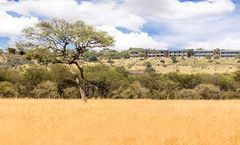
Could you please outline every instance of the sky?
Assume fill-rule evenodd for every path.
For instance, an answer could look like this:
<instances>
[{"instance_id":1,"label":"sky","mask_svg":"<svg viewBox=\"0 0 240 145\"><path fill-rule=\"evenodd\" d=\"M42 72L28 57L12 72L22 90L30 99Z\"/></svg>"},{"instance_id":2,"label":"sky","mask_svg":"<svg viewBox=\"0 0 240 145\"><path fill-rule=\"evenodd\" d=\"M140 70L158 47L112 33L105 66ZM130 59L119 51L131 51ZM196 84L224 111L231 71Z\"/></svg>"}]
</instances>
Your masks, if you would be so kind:
<instances>
[{"instance_id":1,"label":"sky","mask_svg":"<svg viewBox=\"0 0 240 145\"><path fill-rule=\"evenodd\" d=\"M98 29L108 32L116 40L114 49L119 50L125 50L131 47L151 48L158 49L187 48L196 48L213 49L217 48L224 49L240 49L240 0L0 0L0 48L14 47L15 42L19 40L23 29L32 26L41 21L48 20L55 18L60 18L69 21L84 20L87 24L95 26Z\"/></svg>"}]
</instances>

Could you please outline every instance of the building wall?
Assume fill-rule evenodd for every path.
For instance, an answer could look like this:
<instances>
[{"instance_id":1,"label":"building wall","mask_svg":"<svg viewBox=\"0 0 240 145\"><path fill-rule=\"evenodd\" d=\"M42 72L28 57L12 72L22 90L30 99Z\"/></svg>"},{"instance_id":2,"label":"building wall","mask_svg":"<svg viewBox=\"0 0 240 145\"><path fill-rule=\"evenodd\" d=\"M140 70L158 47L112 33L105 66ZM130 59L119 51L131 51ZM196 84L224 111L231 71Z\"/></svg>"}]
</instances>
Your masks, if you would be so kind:
<instances>
[{"instance_id":1,"label":"building wall","mask_svg":"<svg viewBox=\"0 0 240 145\"><path fill-rule=\"evenodd\" d=\"M240 52L238 51L220 51L220 57L236 57L240 55Z\"/></svg>"},{"instance_id":2,"label":"building wall","mask_svg":"<svg viewBox=\"0 0 240 145\"><path fill-rule=\"evenodd\" d=\"M194 51L194 56L196 57L200 57L213 56L214 55L214 51Z\"/></svg>"}]
</instances>

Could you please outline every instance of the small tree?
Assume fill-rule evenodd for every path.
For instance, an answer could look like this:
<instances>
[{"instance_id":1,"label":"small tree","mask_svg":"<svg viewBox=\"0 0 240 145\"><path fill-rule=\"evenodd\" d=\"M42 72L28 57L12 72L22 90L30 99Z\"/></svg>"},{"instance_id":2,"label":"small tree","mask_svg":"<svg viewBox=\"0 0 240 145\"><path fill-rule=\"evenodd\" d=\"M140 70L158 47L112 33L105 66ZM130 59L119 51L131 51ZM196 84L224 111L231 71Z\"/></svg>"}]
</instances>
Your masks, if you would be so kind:
<instances>
[{"instance_id":1,"label":"small tree","mask_svg":"<svg viewBox=\"0 0 240 145\"><path fill-rule=\"evenodd\" d=\"M94 27L88 25L81 21L78 21L71 23L63 20L55 19L50 22L41 22L37 24L33 27L28 28L23 31L25 35L27 43L19 42L17 46L22 50L30 49L36 51L40 49L45 49L48 53L44 53L49 63L58 63L71 65L72 64L76 65L78 69L80 74L75 74L76 82L78 86L81 97L83 99L86 101L85 86L87 80L84 75L84 71L82 65L79 61L85 51L92 48L101 48L113 45L114 41L112 37L105 32L94 29Z\"/></svg>"},{"instance_id":2,"label":"small tree","mask_svg":"<svg viewBox=\"0 0 240 145\"><path fill-rule=\"evenodd\" d=\"M172 56L171 59L172 59L172 63L177 63L178 62L176 57L174 56Z\"/></svg>"},{"instance_id":3,"label":"small tree","mask_svg":"<svg viewBox=\"0 0 240 145\"><path fill-rule=\"evenodd\" d=\"M165 64L165 60L160 60L160 63Z\"/></svg>"},{"instance_id":4,"label":"small tree","mask_svg":"<svg viewBox=\"0 0 240 145\"><path fill-rule=\"evenodd\" d=\"M150 73L155 72L154 68L153 68L151 63L149 62L145 62L144 66L145 64L145 72Z\"/></svg>"}]
</instances>

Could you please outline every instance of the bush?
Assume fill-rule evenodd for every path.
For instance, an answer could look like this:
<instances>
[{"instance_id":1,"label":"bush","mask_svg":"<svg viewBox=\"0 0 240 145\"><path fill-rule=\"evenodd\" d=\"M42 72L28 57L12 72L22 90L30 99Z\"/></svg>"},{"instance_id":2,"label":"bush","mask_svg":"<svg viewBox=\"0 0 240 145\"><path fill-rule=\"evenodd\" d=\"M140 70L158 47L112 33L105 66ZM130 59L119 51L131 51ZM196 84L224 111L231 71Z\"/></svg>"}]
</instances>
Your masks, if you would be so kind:
<instances>
[{"instance_id":1,"label":"bush","mask_svg":"<svg viewBox=\"0 0 240 145\"><path fill-rule=\"evenodd\" d=\"M84 60L90 62L94 62L98 61L97 54L97 52L95 51L88 51L84 52L83 56Z\"/></svg>"},{"instance_id":2,"label":"bush","mask_svg":"<svg viewBox=\"0 0 240 145\"><path fill-rule=\"evenodd\" d=\"M108 59L107 63L112 64L110 65L114 64L114 60L113 62L112 59Z\"/></svg>"},{"instance_id":3,"label":"bush","mask_svg":"<svg viewBox=\"0 0 240 145\"><path fill-rule=\"evenodd\" d=\"M145 64L145 72L150 73L151 73L155 72L154 68L153 68L151 63L149 62L145 62L144 66Z\"/></svg>"},{"instance_id":4,"label":"bush","mask_svg":"<svg viewBox=\"0 0 240 145\"><path fill-rule=\"evenodd\" d=\"M171 56L172 63L177 63L178 62L176 57L174 55L172 58Z\"/></svg>"},{"instance_id":5,"label":"bush","mask_svg":"<svg viewBox=\"0 0 240 145\"><path fill-rule=\"evenodd\" d=\"M148 98L150 94L149 95L149 90L141 85L139 82L134 82L127 88L121 88L117 91L114 92L113 98L117 98L132 99L139 99Z\"/></svg>"},{"instance_id":6,"label":"bush","mask_svg":"<svg viewBox=\"0 0 240 145\"><path fill-rule=\"evenodd\" d=\"M80 97L80 95L78 89L75 87L67 87L69 88L65 88L63 91L63 97L69 99L81 98Z\"/></svg>"},{"instance_id":7,"label":"bush","mask_svg":"<svg viewBox=\"0 0 240 145\"><path fill-rule=\"evenodd\" d=\"M16 67L26 64L30 64L31 63L28 59L24 58L26 57L18 54L14 54L16 55L7 55L7 61L5 65L7 65L9 67Z\"/></svg>"},{"instance_id":8,"label":"bush","mask_svg":"<svg viewBox=\"0 0 240 145\"><path fill-rule=\"evenodd\" d=\"M176 92L177 94L179 88L179 84L171 80L167 79L163 77L164 78L161 78L155 81L151 79L153 81L147 83L151 84L150 85L149 88L150 90L152 100L153 99L175 99L176 95ZM158 78L153 77L156 79Z\"/></svg>"},{"instance_id":9,"label":"bush","mask_svg":"<svg viewBox=\"0 0 240 145\"><path fill-rule=\"evenodd\" d=\"M94 62L98 61L98 60L97 56L91 56L88 58L88 62Z\"/></svg>"},{"instance_id":10,"label":"bush","mask_svg":"<svg viewBox=\"0 0 240 145\"><path fill-rule=\"evenodd\" d=\"M22 73L19 71L15 69L8 69L7 72L6 79L7 81L12 83L15 84L24 84L24 77L23 73Z\"/></svg>"},{"instance_id":11,"label":"bush","mask_svg":"<svg viewBox=\"0 0 240 145\"><path fill-rule=\"evenodd\" d=\"M6 81L7 74L7 70L3 68L0 68L0 81Z\"/></svg>"},{"instance_id":12,"label":"bush","mask_svg":"<svg viewBox=\"0 0 240 145\"><path fill-rule=\"evenodd\" d=\"M176 95L177 97L175 98L180 99L199 99L202 97L193 89L183 89L179 91Z\"/></svg>"},{"instance_id":13,"label":"bush","mask_svg":"<svg viewBox=\"0 0 240 145\"><path fill-rule=\"evenodd\" d=\"M76 86L76 82L74 78L74 76L67 67L67 66L60 64L52 64L54 65L50 65L50 70L49 72L51 80L57 83L58 90L61 94L62 93L64 88Z\"/></svg>"},{"instance_id":14,"label":"bush","mask_svg":"<svg viewBox=\"0 0 240 145\"><path fill-rule=\"evenodd\" d=\"M47 70L41 67L39 67L33 66L35 67L31 67L27 69L24 75L25 80L30 90L35 86L42 82L43 81L49 80L50 79Z\"/></svg>"},{"instance_id":15,"label":"bush","mask_svg":"<svg viewBox=\"0 0 240 145\"><path fill-rule=\"evenodd\" d=\"M234 77L233 75L235 81L240 82L240 69L239 69L234 73Z\"/></svg>"},{"instance_id":16,"label":"bush","mask_svg":"<svg viewBox=\"0 0 240 145\"><path fill-rule=\"evenodd\" d=\"M194 75L180 74L174 73L170 73L166 75L167 77L168 78L173 81L179 83L180 88L183 89L181 88L190 89L194 89L197 85L201 83L201 77L200 79L199 75Z\"/></svg>"},{"instance_id":17,"label":"bush","mask_svg":"<svg viewBox=\"0 0 240 145\"><path fill-rule=\"evenodd\" d=\"M165 64L165 60L160 60L160 63Z\"/></svg>"},{"instance_id":18,"label":"bush","mask_svg":"<svg viewBox=\"0 0 240 145\"><path fill-rule=\"evenodd\" d=\"M201 82L207 84L212 84L217 86L221 89L220 90L228 91L231 90L235 90L238 86L236 81L231 77L233 76L222 74L216 74L212 75L208 74L201 74Z\"/></svg>"},{"instance_id":19,"label":"bush","mask_svg":"<svg viewBox=\"0 0 240 145\"><path fill-rule=\"evenodd\" d=\"M89 88L89 92L86 92L88 96L95 97L111 97L112 91L116 91L117 90L121 87L123 88L127 88L128 87L130 83L129 81L128 74L125 69L121 68L109 67L108 66L96 65L97 66L89 67L85 68L85 77L89 79L87 80L92 83L90 83L92 87Z\"/></svg>"},{"instance_id":20,"label":"bush","mask_svg":"<svg viewBox=\"0 0 240 145\"><path fill-rule=\"evenodd\" d=\"M0 97L7 98L11 98L16 96L15 91L14 85L9 82L5 82L7 81L4 82L0 82Z\"/></svg>"},{"instance_id":21,"label":"bush","mask_svg":"<svg viewBox=\"0 0 240 145\"><path fill-rule=\"evenodd\" d=\"M19 99L19 97L22 98L27 97L31 97L30 94L31 93L28 93L26 86L19 84L15 84L16 95Z\"/></svg>"},{"instance_id":22,"label":"bush","mask_svg":"<svg viewBox=\"0 0 240 145\"><path fill-rule=\"evenodd\" d=\"M57 89L57 87L56 83L50 81L47 81L43 82L37 85L32 92L33 96L36 98L58 98L59 96Z\"/></svg>"},{"instance_id":23,"label":"bush","mask_svg":"<svg viewBox=\"0 0 240 145\"><path fill-rule=\"evenodd\" d=\"M226 99L239 99L240 97L240 96L239 92L229 91L223 93L223 98Z\"/></svg>"},{"instance_id":24,"label":"bush","mask_svg":"<svg viewBox=\"0 0 240 145\"><path fill-rule=\"evenodd\" d=\"M220 92L221 94L219 87L216 86L211 84L202 84L198 85L195 89L196 93L197 91L198 93L201 97L200 99L221 99L221 95Z\"/></svg>"}]
</instances>

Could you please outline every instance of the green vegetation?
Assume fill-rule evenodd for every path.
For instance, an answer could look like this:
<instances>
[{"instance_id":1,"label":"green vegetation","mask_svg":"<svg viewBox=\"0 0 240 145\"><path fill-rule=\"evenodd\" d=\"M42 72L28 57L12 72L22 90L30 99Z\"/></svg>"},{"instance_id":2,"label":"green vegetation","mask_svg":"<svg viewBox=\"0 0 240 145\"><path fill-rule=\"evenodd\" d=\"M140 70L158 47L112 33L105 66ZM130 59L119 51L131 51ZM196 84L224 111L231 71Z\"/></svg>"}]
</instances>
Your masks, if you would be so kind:
<instances>
[{"instance_id":1,"label":"green vegetation","mask_svg":"<svg viewBox=\"0 0 240 145\"><path fill-rule=\"evenodd\" d=\"M80 74L75 74L75 77L79 90L82 99L86 100L85 84L87 83L84 74L84 70L82 64L79 60L85 52L85 59L89 61L98 61L94 53L89 51L89 49L94 48L101 48L105 47L112 46L114 42L113 38L105 32L97 30L92 26L88 25L81 21L77 21L72 23L64 20L59 19L55 19L50 22L44 21L40 22L33 27L29 27L23 31L25 38L24 42L17 42L18 52L21 54L28 54L28 57L38 60L38 63L47 65L50 63L55 63L71 65L76 65ZM16 49L8 49L11 54L16 54ZM39 78L39 82L42 78ZM114 57L110 55L111 58ZM44 75L40 77L45 77ZM35 85L34 83L30 85Z\"/></svg>"},{"instance_id":2,"label":"green vegetation","mask_svg":"<svg viewBox=\"0 0 240 145\"><path fill-rule=\"evenodd\" d=\"M239 72L232 74L191 74L193 75L172 73L164 74L159 74L153 71L147 71L142 74L132 74L130 73L122 67L112 67L114 66L100 65L86 66L84 68L87 81L84 90L88 98L101 98L142 99L146 98L151 99L240 99L239 91L240 89ZM62 64L52 64L47 67L36 65L29 65L27 69L23 70L11 68L0 68L0 97L5 98L60 98L69 99L80 98L77 82L75 80L74 75L70 72L78 70L73 66L69 67ZM146 64L147 69L151 68L151 64Z\"/></svg>"}]
</instances>

